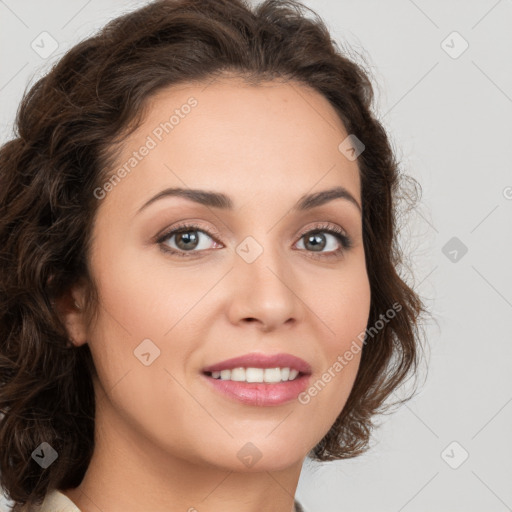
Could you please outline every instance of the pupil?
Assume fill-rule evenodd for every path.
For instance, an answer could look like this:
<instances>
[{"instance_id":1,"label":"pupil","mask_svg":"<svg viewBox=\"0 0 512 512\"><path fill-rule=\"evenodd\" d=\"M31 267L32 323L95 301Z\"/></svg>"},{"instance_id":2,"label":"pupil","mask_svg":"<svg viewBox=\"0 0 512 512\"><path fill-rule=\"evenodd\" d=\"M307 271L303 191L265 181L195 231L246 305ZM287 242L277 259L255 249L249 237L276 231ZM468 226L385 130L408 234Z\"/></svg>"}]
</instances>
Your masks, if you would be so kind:
<instances>
[{"instance_id":1,"label":"pupil","mask_svg":"<svg viewBox=\"0 0 512 512\"><path fill-rule=\"evenodd\" d=\"M180 242L184 242L185 244L185 249L190 248L194 248L197 244L198 240L198 236L196 234L192 234L192 235L189 233L195 233L192 231L188 231L186 232L180 233L176 235L177 237L177 246ZM192 245L186 245L187 244L189 244L192 243Z\"/></svg>"},{"instance_id":2,"label":"pupil","mask_svg":"<svg viewBox=\"0 0 512 512\"><path fill-rule=\"evenodd\" d=\"M325 246L325 237L318 234L313 234L308 237L307 243L310 243L310 241L313 241L313 248L318 247L320 246L320 250L322 250ZM317 240L321 239L320 240L320 241Z\"/></svg>"}]
</instances>

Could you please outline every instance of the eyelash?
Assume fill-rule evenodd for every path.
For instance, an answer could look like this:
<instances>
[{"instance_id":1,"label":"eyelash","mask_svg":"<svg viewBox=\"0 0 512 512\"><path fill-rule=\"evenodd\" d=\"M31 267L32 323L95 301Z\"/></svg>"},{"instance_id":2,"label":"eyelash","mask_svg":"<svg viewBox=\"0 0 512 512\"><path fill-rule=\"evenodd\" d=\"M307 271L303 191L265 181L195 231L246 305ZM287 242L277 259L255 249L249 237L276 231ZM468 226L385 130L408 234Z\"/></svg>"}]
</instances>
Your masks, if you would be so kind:
<instances>
[{"instance_id":1,"label":"eyelash","mask_svg":"<svg viewBox=\"0 0 512 512\"><path fill-rule=\"evenodd\" d=\"M311 253L311 258L337 258L344 252L352 248L352 239L346 235L344 231L337 227L329 224L323 224L302 232L299 237L299 241L306 235L311 233L324 232L335 236L342 246L334 251L323 253L316 253L313 251L305 251ZM169 248L164 242L174 235L191 231L199 231L205 234L219 244L215 237L218 236L212 234L197 224L191 223L176 226L160 235L155 241L160 247L162 251L182 257L198 257L193 255L204 251L179 251Z\"/></svg>"}]
</instances>

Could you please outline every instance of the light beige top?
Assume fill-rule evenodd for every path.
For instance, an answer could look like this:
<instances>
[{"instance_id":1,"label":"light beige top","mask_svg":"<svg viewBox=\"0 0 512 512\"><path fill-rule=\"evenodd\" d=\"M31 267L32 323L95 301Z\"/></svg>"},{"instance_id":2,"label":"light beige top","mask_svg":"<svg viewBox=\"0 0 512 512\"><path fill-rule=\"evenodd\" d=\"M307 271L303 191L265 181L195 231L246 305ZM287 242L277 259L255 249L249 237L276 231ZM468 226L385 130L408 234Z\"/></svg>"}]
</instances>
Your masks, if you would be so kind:
<instances>
[{"instance_id":1,"label":"light beige top","mask_svg":"<svg viewBox=\"0 0 512 512\"><path fill-rule=\"evenodd\" d=\"M27 507L23 508L23 512L81 512L80 510L68 497L58 490L54 489L46 494L45 498L40 506L33 506L29 508Z\"/></svg>"},{"instance_id":2,"label":"light beige top","mask_svg":"<svg viewBox=\"0 0 512 512\"><path fill-rule=\"evenodd\" d=\"M47 494L40 506L33 506L29 508L23 508L23 512L81 512L80 510L68 497L58 490L54 489ZM296 512L303 512L303 509L299 503L295 501Z\"/></svg>"}]
</instances>

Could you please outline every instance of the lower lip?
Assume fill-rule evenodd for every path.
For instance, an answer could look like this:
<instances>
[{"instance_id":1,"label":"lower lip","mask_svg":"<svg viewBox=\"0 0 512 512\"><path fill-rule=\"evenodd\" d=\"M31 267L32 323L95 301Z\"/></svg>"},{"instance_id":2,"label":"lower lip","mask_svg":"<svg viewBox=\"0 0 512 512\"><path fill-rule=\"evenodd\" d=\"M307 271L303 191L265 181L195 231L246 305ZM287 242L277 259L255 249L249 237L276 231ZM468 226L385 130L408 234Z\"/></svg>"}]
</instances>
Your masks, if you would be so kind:
<instances>
[{"instance_id":1,"label":"lower lip","mask_svg":"<svg viewBox=\"0 0 512 512\"><path fill-rule=\"evenodd\" d=\"M203 374L203 376L213 388L223 394L247 405L268 406L280 405L288 402L297 399L298 395L306 389L308 385L310 375L303 375L291 381L284 381L277 383L249 383L245 382L215 379L207 375Z\"/></svg>"}]
</instances>

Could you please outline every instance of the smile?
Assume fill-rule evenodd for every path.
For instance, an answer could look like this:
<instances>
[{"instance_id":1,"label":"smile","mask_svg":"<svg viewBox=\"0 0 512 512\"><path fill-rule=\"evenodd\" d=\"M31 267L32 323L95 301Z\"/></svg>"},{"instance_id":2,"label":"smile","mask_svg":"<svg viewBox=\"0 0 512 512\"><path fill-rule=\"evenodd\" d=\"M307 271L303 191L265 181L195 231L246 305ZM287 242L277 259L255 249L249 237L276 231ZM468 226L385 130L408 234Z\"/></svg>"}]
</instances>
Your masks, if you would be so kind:
<instances>
[{"instance_id":1,"label":"smile","mask_svg":"<svg viewBox=\"0 0 512 512\"><path fill-rule=\"evenodd\" d=\"M276 383L286 381L291 381L297 378L300 372L296 369L287 367L281 368L263 368L249 367L247 368L240 367L226 370L209 372L212 378L227 381L233 381L253 383Z\"/></svg>"}]
</instances>

